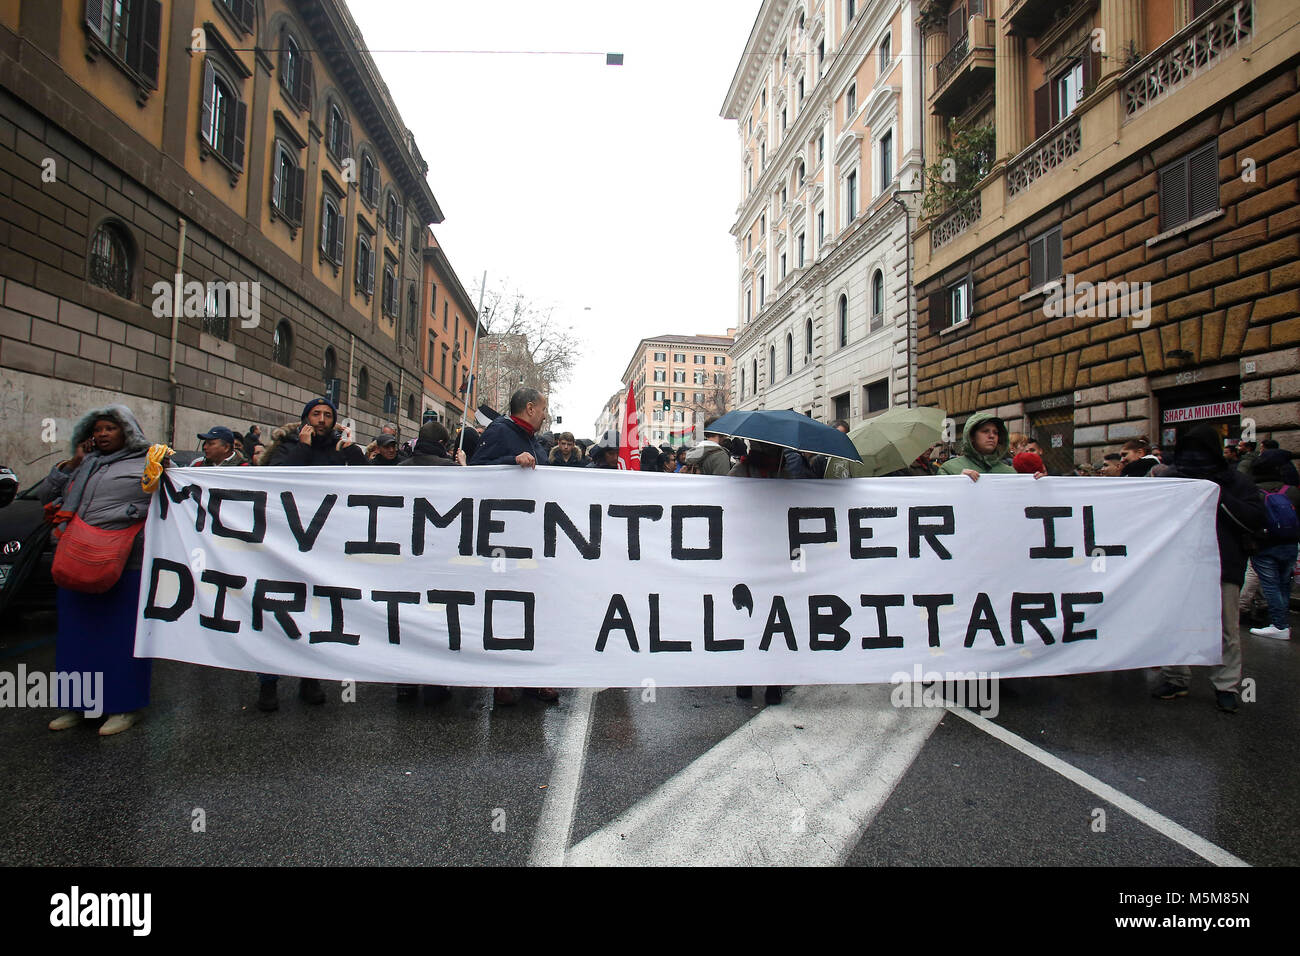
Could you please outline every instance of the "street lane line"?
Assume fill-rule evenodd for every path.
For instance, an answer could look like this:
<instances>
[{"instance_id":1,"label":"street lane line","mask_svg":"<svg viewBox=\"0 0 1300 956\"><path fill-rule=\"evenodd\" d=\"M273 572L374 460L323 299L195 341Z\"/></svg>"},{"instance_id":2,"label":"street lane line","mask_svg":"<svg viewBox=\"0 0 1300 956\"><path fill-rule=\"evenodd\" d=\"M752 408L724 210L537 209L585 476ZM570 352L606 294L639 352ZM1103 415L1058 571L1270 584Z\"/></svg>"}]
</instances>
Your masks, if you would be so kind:
<instances>
[{"instance_id":1,"label":"street lane line","mask_svg":"<svg viewBox=\"0 0 1300 956\"><path fill-rule=\"evenodd\" d=\"M569 714L563 729L542 810L537 825L528 866L563 866L572 828L573 820L590 733L593 700L597 690L589 688L575 690Z\"/></svg>"},{"instance_id":2,"label":"street lane line","mask_svg":"<svg viewBox=\"0 0 1300 956\"><path fill-rule=\"evenodd\" d=\"M1078 768L1071 765L1004 728L961 707L950 705L948 709L957 716L1105 800L1164 836L1217 866L1245 867L1250 865L1227 851Z\"/></svg>"},{"instance_id":3,"label":"street lane line","mask_svg":"<svg viewBox=\"0 0 1300 956\"><path fill-rule=\"evenodd\" d=\"M896 708L890 704L891 685L823 686L799 687L782 706L768 707L601 830L592 834L570 850L565 861L571 865L833 865L842 863L912 763L945 712L944 708Z\"/></svg>"}]
</instances>

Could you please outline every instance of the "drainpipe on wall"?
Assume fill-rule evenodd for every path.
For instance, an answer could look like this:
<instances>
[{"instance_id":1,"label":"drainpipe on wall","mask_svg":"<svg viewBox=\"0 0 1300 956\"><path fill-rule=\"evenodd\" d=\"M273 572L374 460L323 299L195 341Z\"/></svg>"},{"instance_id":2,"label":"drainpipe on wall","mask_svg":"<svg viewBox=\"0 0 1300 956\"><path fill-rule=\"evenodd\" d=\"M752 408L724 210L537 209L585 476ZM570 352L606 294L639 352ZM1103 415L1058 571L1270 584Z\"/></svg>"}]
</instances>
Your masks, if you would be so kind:
<instances>
[{"instance_id":1,"label":"drainpipe on wall","mask_svg":"<svg viewBox=\"0 0 1300 956\"><path fill-rule=\"evenodd\" d=\"M173 293L172 318L168 380L169 384L169 404L167 441L170 447L175 447L176 412L179 394L179 385L176 375L176 356L178 344L178 333L182 302L184 246L187 226L186 219L178 217L178 239Z\"/></svg>"},{"instance_id":2,"label":"drainpipe on wall","mask_svg":"<svg viewBox=\"0 0 1300 956\"><path fill-rule=\"evenodd\" d=\"M355 349L355 334L350 334L349 366L348 389L346 395L340 395L340 407L345 406L345 397L350 403L350 395L353 384Z\"/></svg>"},{"instance_id":3,"label":"drainpipe on wall","mask_svg":"<svg viewBox=\"0 0 1300 956\"><path fill-rule=\"evenodd\" d=\"M907 335L906 343L907 403L908 407L913 406L916 400L913 390L913 332L916 313L913 304L914 292L911 275L912 245L910 226L910 208L900 197L904 194L916 194L922 190L895 190L890 198L904 210L905 220L905 286L907 298L906 313Z\"/></svg>"}]
</instances>

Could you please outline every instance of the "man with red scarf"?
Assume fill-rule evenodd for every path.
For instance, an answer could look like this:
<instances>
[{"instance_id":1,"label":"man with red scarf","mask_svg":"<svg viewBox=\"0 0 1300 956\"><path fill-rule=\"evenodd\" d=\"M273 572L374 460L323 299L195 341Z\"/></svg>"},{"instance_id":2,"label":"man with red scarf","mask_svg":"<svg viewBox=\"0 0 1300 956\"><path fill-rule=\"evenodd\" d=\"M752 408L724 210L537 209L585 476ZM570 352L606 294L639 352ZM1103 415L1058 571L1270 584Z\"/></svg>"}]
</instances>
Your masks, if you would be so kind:
<instances>
[{"instance_id":1,"label":"man with red scarf","mask_svg":"<svg viewBox=\"0 0 1300 956\"><path fill-rule=\"evenodd\" d=\"M520 388L511 396L508 416L502 416L491 423L485 430L469 464L474 466L487 465L516 464L526 468L535 467L539 461L547 461L546 455L536 437L537 431L547 416L547 399L538 390L531 388Z\"/></svg>"}]
</instances>

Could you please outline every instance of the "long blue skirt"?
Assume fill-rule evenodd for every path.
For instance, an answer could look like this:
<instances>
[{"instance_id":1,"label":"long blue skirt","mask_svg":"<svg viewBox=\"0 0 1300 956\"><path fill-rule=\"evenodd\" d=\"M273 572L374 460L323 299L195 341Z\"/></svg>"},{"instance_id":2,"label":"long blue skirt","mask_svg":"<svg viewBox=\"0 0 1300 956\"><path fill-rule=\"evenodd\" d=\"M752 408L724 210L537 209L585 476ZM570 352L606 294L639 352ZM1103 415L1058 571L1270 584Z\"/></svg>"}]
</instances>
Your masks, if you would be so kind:
<instances>
[{"instance_id":1,"label":"long blue skirt","mask_svg":"<svg viewBox=\"0 0 1300 956\"><path fill-rule=\"evenodd\" d=\"M60 672L101 673L101 706L104 714L126 713L145 707L149 702L152 659L135 659L134 648L141 570L124 571L116 586L102 594L90 594L59 588L57 596L58 628L56 651L56 670ZM60 699L56 705L64 709L73 709L77 701Z\"/></svg>"}]
</instances>

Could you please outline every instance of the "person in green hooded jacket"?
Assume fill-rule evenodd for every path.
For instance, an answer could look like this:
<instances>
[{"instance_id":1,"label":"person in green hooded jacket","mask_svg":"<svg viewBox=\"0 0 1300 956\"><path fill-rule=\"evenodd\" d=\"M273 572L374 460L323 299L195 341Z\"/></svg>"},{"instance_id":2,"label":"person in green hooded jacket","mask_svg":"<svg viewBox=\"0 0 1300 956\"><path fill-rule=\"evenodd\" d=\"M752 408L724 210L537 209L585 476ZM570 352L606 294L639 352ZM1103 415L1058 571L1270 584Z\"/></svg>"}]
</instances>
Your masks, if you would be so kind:
<instances>
[{"instance_id":1,"label":"person in green hooded jacket","mask_svg":"<svg viewBox=\"0 0 1300 956\"><path fill-rule=\"evenodd\" d=\"M964 427L961 455L945 462L938 470L941 475L966 475L976 482L980 474L1016 474L1015 470L1003 460L1009 451L1009 435L1007 427L1001 419L990 413L977 413L970 416ZM1034 477L1043 477L1041 472Z\"/></svg>"}]
</instances>

